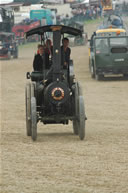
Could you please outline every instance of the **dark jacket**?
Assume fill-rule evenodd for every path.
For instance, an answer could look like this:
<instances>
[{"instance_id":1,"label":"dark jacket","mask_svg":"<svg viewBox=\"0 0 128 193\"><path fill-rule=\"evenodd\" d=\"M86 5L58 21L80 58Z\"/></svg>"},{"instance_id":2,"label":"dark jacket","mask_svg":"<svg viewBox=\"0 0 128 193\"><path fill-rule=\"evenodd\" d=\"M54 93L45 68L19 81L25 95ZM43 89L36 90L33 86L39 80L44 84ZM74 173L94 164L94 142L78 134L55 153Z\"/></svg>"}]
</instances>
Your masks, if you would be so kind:
<instances>
[{"instance_id":1,"label":"dark jacket","mask_svg":"<svg viewBox=\"0 0 128 193\"><path fill-rule=\"evenodd\" d=\"M65 61L68 65L69 64L70 58L71 50L68 46L65 52L64 51L63 46L61 46L61 60L63 62L61 62L63 66Z\"/></svg>"},{"instance_id":2,"label":"dark jacket","mask_svg":"<svg viewBox=\"0 0 128 193\"><path fill-rule=\"evenodd\" d=\"M35 71L41 71L44 69L42 68L49 69L51 65L49 61L49 55L46 51L45 56L45 58L42 58L44 57L39 54L36 54L34 58L33 65L34 72Z\"/></svg>"},{"instance_id":3,"label":"dark jacket","mask_svg":"<svg viewBox=\"0 0 128 193\"><path fill-rule=\"evenodd\" d=\"M33 65L34 72L35 71L42 71L44 66L42 65L44 65L43 60L43 56L39 55L41 54L36 54L34 58Z\"/></svg>"}]
</instances>

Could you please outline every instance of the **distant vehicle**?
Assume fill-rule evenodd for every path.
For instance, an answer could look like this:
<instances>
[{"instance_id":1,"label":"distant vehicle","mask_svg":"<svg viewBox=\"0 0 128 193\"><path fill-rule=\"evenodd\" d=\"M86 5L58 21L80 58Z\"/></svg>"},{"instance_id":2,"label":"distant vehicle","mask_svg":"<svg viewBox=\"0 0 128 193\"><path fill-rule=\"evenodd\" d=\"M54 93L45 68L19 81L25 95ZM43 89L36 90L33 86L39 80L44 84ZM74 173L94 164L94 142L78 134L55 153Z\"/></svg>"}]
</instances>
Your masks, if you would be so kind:
<instances>
[{"instance_id":1,"label":"distant vehicle","mask_svg":"<svg viewBox=\"0 0 128 193\"><path fill-rule=\"evenodd\" d=\"M2 32L0 32L0 59L10 59L11 57L16 58L18 58L18 46L15 40L15 36L14 33Z\"/></svg>"},{"instance_id":2,"label":"distant vehicle","mask_svg":"<svg viewBox=\"0 0 128 193\"><path fill-rule=\"evenodd\" d=\"M40 26L40 21L31 21L29 22L23 22L13 26L12 28L12 32L14 32L17 40L19 44L24 44L26 42L25 35L26 32L32 29ZM32 37L28 39L28 42L32 42L39 41L39 39L38 35L33 35L35 36L30 36Z\"/></svg>"},{"instance_id":3,"label":"distant vehicle","mask_svg":"<svg viewBox=\"0 0 128 193\"><path fill-rule=\"evenodd\" d=\"M108 17L104 18L103 24L98 27L98 29L115 28L124 28L124 26L122 18L121 19L120 15L110 14Z\"/></svg>"},{"instance_id":4,"label":"distant vehicle","mask_svg":"<svg viewBox=\"0 0 128 193\"><path fill-rule=\"evenodd\" d=\"M91 46L91 50L89 60L89 66L92 78L96 78L96 80L99 80L103 78L105 76L103 75L116 74L123 74L124 76L128 76L128 37L127 35L123 36L117 36L113 35L115 36L104 36L106 37L100 36L94 36L93 40L93 44Z\"/></svg>"},{"instance_id":5,"label":"distant vehicle","mask_svg":"<svg viewBox=\"0 0 128 193\"><path fill-rule=\"evenodd\" d=\"M63 0L43 0L42 2L46 4L58 4L63 3Z\"/></svg>"},{"instance_id":6,"label":"distant vehicle","mask_svg":"<svg viewBox=\"0 0 128 193\"><path fill-rule=\"evenodd\" d=\"M53 23L53 14L51 10L49 9L42 9L40 10L30 10L30 19L32 20L36 20L34 19L40 20L41 24L41 26L46 25L52 25Z\"/></svg>"},{"instance_id":7,"label":"distant vehicle","mask_svg":"<svg viewBox=\"0 0 128 193\"><path fill-rule=\"evenodd\" d=\"M85 122L86 120L84 104L84 99L82 93L82 89L79 83L75 79L73 64L73 60L70 60L66 67L62 58L64 51L61 46L62 39L64 38L64 34L68 34L76 36L81 34L80 30L68 26L60 25L47 25L28 31L26 34L26 38L34 34L39 34L41 37L41 44L45 40L46 42L46 32L52 33L53 41L53 55L51 61L51 67L44 62L43 70L39 71L34 71L30 73L27 73L27 78L32 80L26 84L26 121L27 135L33 137L31 138L35 141L37 137L37 123L41 122L45 124L61 124L65 125L69 124L69 120L72 121L74 134L79 136L82 141L85 136ZM43 58L46 63L45 57L45 53Z\"/></svg>"},{"instance_id":8,"label":"distant vehicle","mask_svg":"<svg viewBox=\"0 0 128 193\"><path fill-rule=\"evenodd\" d=\"M3 32L1 31L6 32L11 32L12 28L12 27L14 24L14 14L12 9L10 8L6 8L0 7L0 32Z\"/></svg>"},{"instance_id":9,"label":"distant vehicle","mask_svg":"<svg viewBox=\"0 0 128 193\"><path fill-rule=\"evenodd\" d=\"M84 45L87 44L88 39L87 32L84 32L84 27L83 23L79 22L74 22L76 21L72 22L70 26L81 30L82 31L82 35L80 36L76 36L74 39L74 46L80 45Z\"/></svg>"},{"instance_id":10,"label":"distant vehicle","mask_svg":"<svg viewBox=\"0 0 128 193\"><path fill-rule=\"evenodd\" d=\"M101 2L103 9L104 12L109 13L113 10L112 1L113 0L101 0Z\"/></svg>"},{"instance_id":11,"label":"distant vehicle","mask_svg":"<svg viewBox=\"0 0 128 193\"><path fill-rule=\"evenodd\" d=\"M78 46L87 44L88 40L88 37L87 32L84 31L84 24L82 22L74 21L73 22L72 18L68 19L64 19L62 22L62 24L69 26L74 28L79 29L82 31L82 35L80 36L75 36L77 37L71 36L69 36L70 42L70 46Z\"/></svg>"},{"instance_id":12,"label":"distant vehicle","mask_svg":"<svg viewBox=\"0 0 128 193\"><path fill-rule=\"evenodd\" d=\"M126 15L127 17L128 15L128 2L124 1L123 5L122 6L122 13Z\"/></svg>"}]
</instances>

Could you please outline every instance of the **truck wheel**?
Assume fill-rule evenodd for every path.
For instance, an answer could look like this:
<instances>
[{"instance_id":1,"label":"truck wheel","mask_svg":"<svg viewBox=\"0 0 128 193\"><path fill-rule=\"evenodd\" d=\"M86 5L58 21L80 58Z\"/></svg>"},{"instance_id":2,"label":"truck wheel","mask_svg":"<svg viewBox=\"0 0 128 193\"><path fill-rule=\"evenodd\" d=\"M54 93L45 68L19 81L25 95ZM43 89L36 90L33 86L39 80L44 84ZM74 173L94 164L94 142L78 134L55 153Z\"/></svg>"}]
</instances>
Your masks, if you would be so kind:
<instances>
[{"instance_id":1,"label":"truck wheel","mask_svg":"<svg viewBox=\"0 0 128 193\"><path fill-rule=\"evenodd\" d=\"M98 81L103 79L104 75L100 75L96 73L95 74L95 79Z\"/></svg>"},{"instance_id":2,"label":"truck wheel","mask_svg":"<svg viewBox=\"0 0 128 193\"><path fill-rule=\"evenodd\" d=\"M128 78L128 74L124 74L122 75L126 78Z\"/></svg>"},{"instance_id":3,"label":"truck wheel","mask_svg":"<svg viewBox=\"0 0 128 193\"><path fill-rule=\"evenodd\" d=\"M31 122L32 136L33 141L35 141L37 137L37 119L36 104L36 99L37 98L33 97L31 99Z\"/></svg>"},{"instance_id":4,"label":"truck wheel","mask_svg":"<svg viewBox=\"0 0 128 193\"><path fill-rule=\"evenodd\" d=\"M12 59L11 58L11 52L9 50L8 55L8 60Z\"/></svg>"},{"instance_id":5,"label":"truck wheel","mask_svg":"<svg viewBox=\"0 0 128 193\"><path fill-rule=\"evenodd\" d=\"M27 136L31 136L31 88L30 83L28 84L26 84L25 93L26 107L26 124Z\"/></svg>"},{"instance_id":6,"label":"truck wheel","mask_svg":"<svg viewBox=\"0 0 128 193\"><path fill-rule=\"evenodd\" d=\"M18 50L16 50L13 56L14 59L18 58Z\"/></svg>"},{"instance_id":7,"label":"truck wheel","mask_svg":"<svg viewBox=\"0 0 128 193\"><path fill-rule=\"evenodd\" d=\"M95 74L95 78L98 82L100 79L100 78L98 74Z\"/></svg>"},{"instance_id":8,"label":"truck wheel","mask_svg":"<svg viewBox=\"0 0 128 193\"><path fill-rule=\"evenodd\" d=\"M79 126L78 133L81 140L83 140L85 137L85 121L86 119L84 105L84 101L83 96L79 96L79 113L78 117L79 121Z\"/></svg>"},{"instance_id":9,"label":"truck wheel","mask_svg":"<svg viewBox=\"0 0 128 193\"><path fill-rule=\"evenodd\" d=\"M92 64L90 68L91 73L91 77L94 78L95 78L95 74L94 67Z\"/></svg>"}]
</instances>

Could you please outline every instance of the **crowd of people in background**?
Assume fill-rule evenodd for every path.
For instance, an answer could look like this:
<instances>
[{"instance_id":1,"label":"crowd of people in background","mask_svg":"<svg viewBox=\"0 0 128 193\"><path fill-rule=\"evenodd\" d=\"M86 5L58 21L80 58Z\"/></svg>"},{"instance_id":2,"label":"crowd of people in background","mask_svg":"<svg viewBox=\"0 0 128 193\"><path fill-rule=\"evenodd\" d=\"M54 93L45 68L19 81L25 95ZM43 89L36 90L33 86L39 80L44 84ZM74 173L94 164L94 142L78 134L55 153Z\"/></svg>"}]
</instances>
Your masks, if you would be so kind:
<instances>
[{"instance_id":1,"label":"crowd of people in background","mask_svg":"<svg viewBox=\"0 0 128 193\"><path fill-rule=\"evenodd\" d=\"M100 6L89 6L91 7L82 8L74 9L73 8L72 13L74 17L79 17L84 20L93 19L94 19L98 18L102 16L102 7Z\"/></svg>"},{"instance_id":2,"label":"crowd of people in background","mask_svg":"<svg viewBox=\"0 0 128 193\"><path fill-rule=\"evenodd\" d=\"M102 8L99 4L99 6L91 6L82 8L72 9L71 14L72 12L72 17L68 17L70 16L68 14L64 15L65 14L61 15L58 15L57 18L57 24L63 23L66 24L65 21L70 20L74 21L78 21L83 22L87 20L91 20L99 18L101 18L103 14L102 12Z\"/></svg>"}]
</instances>

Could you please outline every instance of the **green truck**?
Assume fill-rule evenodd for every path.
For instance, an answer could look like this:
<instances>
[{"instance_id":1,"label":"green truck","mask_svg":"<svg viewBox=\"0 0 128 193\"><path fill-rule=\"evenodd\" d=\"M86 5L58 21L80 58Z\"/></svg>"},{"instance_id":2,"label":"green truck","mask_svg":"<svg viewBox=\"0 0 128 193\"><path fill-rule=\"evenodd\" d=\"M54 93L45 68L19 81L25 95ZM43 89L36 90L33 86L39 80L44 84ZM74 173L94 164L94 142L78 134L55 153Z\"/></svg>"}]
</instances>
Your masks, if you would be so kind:
<instances>
[{"instance_id":1,"label":"green truck","mask_svg":"<svg viewBox=\"0 0 128 193\"><path fill-rule=\"evenodd\" d=\"M93 43L91 43L89 58L89 66L92 78L96 78L96 80L98 80L102 79L105 75L114 74L121 74L124 76L128 76L128 36L126 35L122 36L94 36L93 39Z\"/></svg>"}]
</instances>

